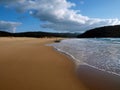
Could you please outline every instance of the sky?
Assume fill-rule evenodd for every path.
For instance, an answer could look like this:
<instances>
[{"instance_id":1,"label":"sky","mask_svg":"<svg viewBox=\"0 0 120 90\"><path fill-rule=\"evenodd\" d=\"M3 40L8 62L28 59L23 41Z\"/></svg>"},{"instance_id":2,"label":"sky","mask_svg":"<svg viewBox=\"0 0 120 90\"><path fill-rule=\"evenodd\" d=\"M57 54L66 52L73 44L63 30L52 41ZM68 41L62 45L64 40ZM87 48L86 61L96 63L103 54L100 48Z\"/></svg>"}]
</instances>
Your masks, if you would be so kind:
<instances>
[{"instance_id":1,"label":"sky","mask_svg":"<svg viewBox=\"0 0 120 90\"><path fill-rule=\"evenodd\" d=\"M120 10L119 12L120 6L120 0L0 0L0 30L4 31L13 32L17 32L36 31L55 32L84 32L87 30L92 29L98 27L113 25L119 25L120 23Z\"/></svg>"}]
</instances>

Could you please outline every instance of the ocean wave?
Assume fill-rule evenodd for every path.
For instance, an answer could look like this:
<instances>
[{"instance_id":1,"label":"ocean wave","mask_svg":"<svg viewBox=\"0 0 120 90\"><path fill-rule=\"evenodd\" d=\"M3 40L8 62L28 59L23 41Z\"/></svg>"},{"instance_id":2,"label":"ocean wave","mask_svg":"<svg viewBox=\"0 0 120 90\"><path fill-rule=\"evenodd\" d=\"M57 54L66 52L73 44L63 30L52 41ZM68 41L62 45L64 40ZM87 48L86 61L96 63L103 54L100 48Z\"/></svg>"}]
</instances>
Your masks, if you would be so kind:
<instances>
[{"instance_id":1,"label":"ocean wave","mask_svg":"<svg viewBox=\"0 0 120 90\"><path fill-rule=\"evenodd\" d=\"M120 40L118 37L117 39L107 38L98 39L94 38L95 39L69 39L63 40L59 43L50 44L58 50L65 53L66 54L67 54L73 58L77 65L82 64L80 63L78 62L83 62L85 64L95 68L109 72L116 73L114 74L120 75L120 49L119 51L120 47Z\"/></svg>"}]
</instances>

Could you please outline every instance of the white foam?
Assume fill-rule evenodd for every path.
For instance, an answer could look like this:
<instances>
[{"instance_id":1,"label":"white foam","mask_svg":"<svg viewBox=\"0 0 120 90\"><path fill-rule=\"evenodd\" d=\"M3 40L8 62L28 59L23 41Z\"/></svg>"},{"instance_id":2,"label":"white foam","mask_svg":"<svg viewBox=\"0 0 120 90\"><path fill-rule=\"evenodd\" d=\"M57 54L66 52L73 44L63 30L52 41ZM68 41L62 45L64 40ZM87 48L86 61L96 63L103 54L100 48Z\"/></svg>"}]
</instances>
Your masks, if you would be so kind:
<instances>
[{"instance_id":1,"label":"white foam","mask_svg":"<svg viewBox=\"0 0 120 90\"><path fill-rule=\"evenodd\" d=\"M91 67L96 68L103 71L108 71L106 72L112 73L118 75L120 75L120 65L119 67L120 62L119 58L120 54L120 52L117 51L119 51L118 48L120 48L120 46L117 42L117 44L112 43L107 40L106 42L106 40L94 39L67 39L69 40L64 40L59 43L57 43L51 44L57 50L68 55L73 58L73 59L76 64L76 66L80 65L81 64L87 65ZM117 73L116 71L117 69Z\"/></svg>"}]
</instances>

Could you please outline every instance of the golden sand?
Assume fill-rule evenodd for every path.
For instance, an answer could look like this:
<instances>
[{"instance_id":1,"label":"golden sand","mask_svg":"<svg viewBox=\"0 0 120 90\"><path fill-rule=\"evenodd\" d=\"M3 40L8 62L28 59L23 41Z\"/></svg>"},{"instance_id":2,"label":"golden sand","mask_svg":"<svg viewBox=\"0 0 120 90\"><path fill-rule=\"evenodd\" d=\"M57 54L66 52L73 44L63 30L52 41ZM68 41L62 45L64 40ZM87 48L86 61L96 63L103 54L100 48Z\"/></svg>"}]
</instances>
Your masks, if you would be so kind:
<instances>
[{"instance_id":1,"label":"golden sand","mask_svg":"<svg viewBox=\"0 0 120 90\"><path fill-rule=\"evenodd\" d=\"M86 89L80 81L75 73L75 67L72 61L68 60L68 58L64 56L64 55L57 52L51 47L45 46L46 43L50 43L54 41L55 40L54 38L50 39L45 38L41 39L27 38L0 38L0 90L86 90Z\"/></svg>"}]
</instances>

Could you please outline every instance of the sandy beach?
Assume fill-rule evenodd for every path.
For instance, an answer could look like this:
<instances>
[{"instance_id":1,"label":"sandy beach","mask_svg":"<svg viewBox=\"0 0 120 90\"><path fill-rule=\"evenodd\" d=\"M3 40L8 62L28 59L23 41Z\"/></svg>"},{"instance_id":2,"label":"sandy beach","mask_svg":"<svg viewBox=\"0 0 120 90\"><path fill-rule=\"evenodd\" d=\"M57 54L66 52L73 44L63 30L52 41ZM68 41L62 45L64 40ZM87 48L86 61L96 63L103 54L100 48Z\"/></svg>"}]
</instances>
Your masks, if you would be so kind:
<instances>
[{"instance_id":1,"label":"sandy beach","mask_svg":"<svg viewBox=\"0 0 120 90\"><path fill-rule=\"evenodd\" d=\"M0 90L120 90L120 77L116 75L95 69L85 65L82 65L77 68L77 70L74 69L76 69L75 65L69 57L61 53L56 51L53 47L46 46L46 44L52 43L57 39L53 38L37 38L39 39L33 38L0 38Z\"/></svg>"},{"instance_id":2,"label":"sandy beach","mask_svg":"<svg viewBox=\"0 0 120 90\"><path fill-rule=\"evenodd\" d=\"M54 38L50 39L45 38L41 39L27 38L0 38L0 90L87 90L87 87L84 86L75 73L75 66L72 61L68 60L68 57L56 51L51 47L45 46L45 44L53 42L55 40Z\"/></svg>"}]
</instances>

